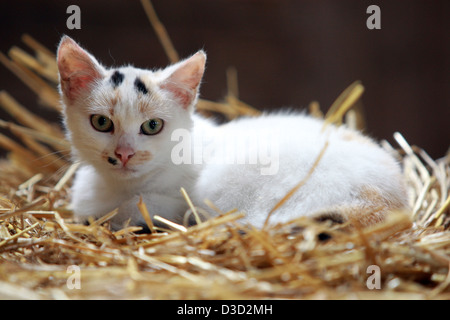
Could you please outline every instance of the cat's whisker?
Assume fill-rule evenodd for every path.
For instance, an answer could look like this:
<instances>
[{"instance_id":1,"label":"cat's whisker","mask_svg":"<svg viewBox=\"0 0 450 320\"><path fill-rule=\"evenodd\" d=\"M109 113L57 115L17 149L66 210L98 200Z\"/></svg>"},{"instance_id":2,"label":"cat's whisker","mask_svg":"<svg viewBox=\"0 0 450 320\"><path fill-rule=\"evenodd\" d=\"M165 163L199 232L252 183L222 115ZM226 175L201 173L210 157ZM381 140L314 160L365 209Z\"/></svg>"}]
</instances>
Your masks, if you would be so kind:
<instances>
[{"instance_id":1,"label":"cat's whisker","mask_svg":"<svg viewBox=\"0 0 450 320\"><path fill-rule=\"evenodd\" d=\"M58 182L55 186L54 189L56 191L60 191L67 183L73 176L80 165L80 163L74 163L67 169L63 176Z\"/></svg>"},{"instance_id":2,"label":"cat's whisker","mask_svg":"<svg viewBox=\"0 0 450 320\"><path fill-rule=\"evenodd\" d=\"M50 184L54 181L58 181L60 178L66 171L71 165L71 163L68 163L60 167L55 171L51 174L45 177L44 181L46 184Z\"/></svg>"},{"instance_id":3,"label":"cat's whisker","mask_svg":"<svg viewBox=\"0 0 450 320\"><path fill-rule=\"evenodd\" d=\"M45 160L46 164L45 167L51 166L54 164L61 163L60 160L64 161L65 162L61 164L65 164L66 161L67 163L67 155L69 155L69 153L68 153L65 155L62 153L58 151L55 151L44 155L42 155L36 158L37 161ZM49 161L46 160L49 159Z\"/></svg>"}]
</instances>

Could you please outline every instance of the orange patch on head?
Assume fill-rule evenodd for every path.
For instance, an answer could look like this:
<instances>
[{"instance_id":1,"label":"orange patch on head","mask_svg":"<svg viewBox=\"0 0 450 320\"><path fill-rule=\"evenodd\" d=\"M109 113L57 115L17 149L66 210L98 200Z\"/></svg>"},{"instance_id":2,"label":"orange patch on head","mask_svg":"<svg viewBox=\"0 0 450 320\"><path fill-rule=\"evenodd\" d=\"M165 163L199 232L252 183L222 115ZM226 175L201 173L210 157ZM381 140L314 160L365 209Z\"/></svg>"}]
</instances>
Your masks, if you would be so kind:
<instances>
[{"instance_id":1,"label":"orange patch on head","mask_svg":"<svg viewBox=\"0 0 450 320\"><path fill-rule=\"evenodd\" d=\"M116 105L120 102L120 94L118 90L116 88L114 95L115 96L110 97L107 101L107 105L111 106L110 107L109 110L112 117L114 114L115 109Z\"/></svg>"},{"instance_id":2,"label":"orange patch on head","mask_svg":"<svg viewBox=\"0 0 450 320\"><path fill-rule=\"evenodd\" d=\"M150 103L145 99L140 99L140 101L138 103L138 111L141 113L146 113L151 107Z\"/></svg>"}]
</instances>

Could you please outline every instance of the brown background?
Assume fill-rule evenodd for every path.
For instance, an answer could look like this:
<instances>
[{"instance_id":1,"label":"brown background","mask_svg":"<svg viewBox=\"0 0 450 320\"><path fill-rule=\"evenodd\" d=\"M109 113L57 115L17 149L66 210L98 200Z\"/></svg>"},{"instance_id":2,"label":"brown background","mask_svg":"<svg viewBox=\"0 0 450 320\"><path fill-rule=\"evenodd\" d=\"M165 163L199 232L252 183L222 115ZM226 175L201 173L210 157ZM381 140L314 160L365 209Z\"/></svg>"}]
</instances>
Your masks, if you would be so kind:
<instances>
[{"instance_id":1,"label":"brown background","mask_svg":"<svg viewBox=\"0 0 450 320\"><path fill-rule=\"evenodd\" d=\"M242 100L258 108L269 109L285 106L303 108L313 100L318 100L323 109L327 109L342 90L355 80L361 80L366 88L363 99L369 134L393 142L392 133L399 130L410 143L423 147L435 158L443 156L449 147L450 137L450 18L450 0L401 1L325 0L294 1L280 0L154 0L154 5L181 56L187 56L202 48L208 52L208 66L202 93L203 98L215 100L223 98L226 92L225 70L231 65L238 69L240 96ZM22 46L20 36L27 32L53 51L63 33L72 36L106 65L121 65L131 63L139 67L161 67L167 64L167 59L144 13L139 1L86 1L45 0L35 1L0 1L0 49L4 54L13 45ZM8 91L21 103L58 122L58 117L37 105L35 96L4 67L0 65L0 88ZM66 26L66 7L75 3L81 7L81 30L68 30ZM381 7L381 30L367 30L366 25L366 9L371 3ZM9 117L0 112L2 118Z\"/></svg>"}]
</instances>

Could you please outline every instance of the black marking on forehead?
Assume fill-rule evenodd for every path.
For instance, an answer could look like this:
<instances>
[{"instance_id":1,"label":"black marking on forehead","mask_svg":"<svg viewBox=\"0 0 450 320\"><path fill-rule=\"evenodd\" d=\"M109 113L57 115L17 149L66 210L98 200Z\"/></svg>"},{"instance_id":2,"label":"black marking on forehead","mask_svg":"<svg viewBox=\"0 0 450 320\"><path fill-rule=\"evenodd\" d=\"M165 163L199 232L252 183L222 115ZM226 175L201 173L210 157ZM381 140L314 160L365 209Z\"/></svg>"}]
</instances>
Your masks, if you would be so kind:
<instances>
[{"instance_id":1,"label":"black marking on forehead","mask_svg":"<svg viewBox=\"0 0 450 320\"><path fill-rule=\"evenodd\" d=\"M113 86L115 88L121 84L123 82L124 78L124 74L116 70L113 74L110 79Z\"/></svg>"},{"instance_id":2,"label":"black marking on forehead","mask_svg":"<svg viewBox=\"0 0 450 320\"><path fill-rule=\"evenodd\" d=\"M143 82L137 77L134 83L134 85L138 91L144 93L142 94L147 94L148 92L148 90Z\"/></svg>"}]
</instances>

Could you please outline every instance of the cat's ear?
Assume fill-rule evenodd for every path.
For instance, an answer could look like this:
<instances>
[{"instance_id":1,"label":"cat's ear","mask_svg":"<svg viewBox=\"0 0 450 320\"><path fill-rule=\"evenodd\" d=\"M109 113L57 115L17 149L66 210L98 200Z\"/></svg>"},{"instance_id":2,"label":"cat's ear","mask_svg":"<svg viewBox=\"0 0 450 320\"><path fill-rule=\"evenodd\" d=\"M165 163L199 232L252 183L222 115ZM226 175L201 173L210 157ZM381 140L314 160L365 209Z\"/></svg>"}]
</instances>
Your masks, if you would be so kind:
<instances>
[{"instance_id":1,"label":"cat's ear","mask_svg":"<svg viewBox=\"0 0 450 320\"><path fill-rule=\"evenodd\" d=\"M171 67L172 73L161 83L160 87L171 92L184 109L188 109L195 101L198 95L199 86L204 73L206 60L206 54L201 50L189 58Z\"/></svg>"},{"instance_id":2,"label":"cat's ear","mask_svg":"<svg viewBox=\"0 0 450 320\"><path fill-rule=\"evenodd\" d=\"M96 59L78 45L74 40L67 36L64 36L59 45L57 55L57 63L59 71L61 88L62 92L69 100L74 101L82 94L89 90L94 82L103 78L105 73L104 68L98 63Z\"/></svg>"}]
</instances>

